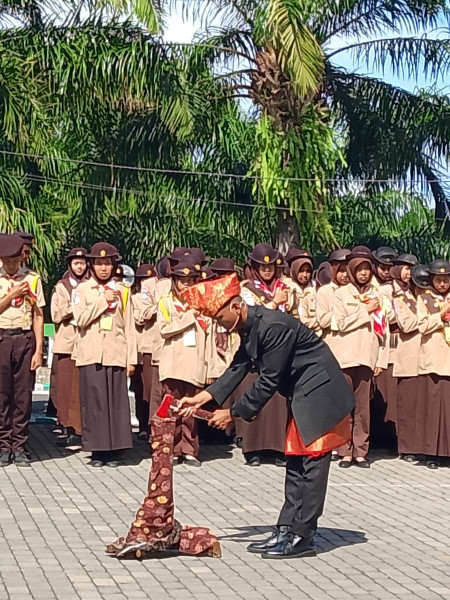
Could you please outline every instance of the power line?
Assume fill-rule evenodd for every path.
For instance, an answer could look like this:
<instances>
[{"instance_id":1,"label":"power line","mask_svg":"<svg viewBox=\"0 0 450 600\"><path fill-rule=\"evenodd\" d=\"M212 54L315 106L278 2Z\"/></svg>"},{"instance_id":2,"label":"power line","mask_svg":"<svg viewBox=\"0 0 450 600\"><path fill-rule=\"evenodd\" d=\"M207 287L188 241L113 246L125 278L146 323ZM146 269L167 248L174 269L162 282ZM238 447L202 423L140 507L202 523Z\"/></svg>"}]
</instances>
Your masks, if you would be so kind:
<instances>
[{"instance_id":1,"label":"power line","mask_svg":"<svg viewBox=\"0 0 450 600\"><path fill-rule=\"evenodd\" d=\"M360 179L344 178L308 178L286 177L269 177L254 175L227 173L173 169L150 167L142 167L127 165L122 165L92 161L88 161L63 157L56 157L3 150L0 150L0 154L22 157L23 158L66 162L90 166L96 166L111 169L126 170L165 174L184 175L256 180L289 181L316 183L318 182L337 183L346 183L355 184L362 183L366 184L377 183L388 183L393 184L398 183L404 185L419 184L423 185L425 182L429 184L435 183L450 182L450 177L432 180L408 179L409 180L389 178L390 179L364 178Z\"/></svg>"}]
</instances>

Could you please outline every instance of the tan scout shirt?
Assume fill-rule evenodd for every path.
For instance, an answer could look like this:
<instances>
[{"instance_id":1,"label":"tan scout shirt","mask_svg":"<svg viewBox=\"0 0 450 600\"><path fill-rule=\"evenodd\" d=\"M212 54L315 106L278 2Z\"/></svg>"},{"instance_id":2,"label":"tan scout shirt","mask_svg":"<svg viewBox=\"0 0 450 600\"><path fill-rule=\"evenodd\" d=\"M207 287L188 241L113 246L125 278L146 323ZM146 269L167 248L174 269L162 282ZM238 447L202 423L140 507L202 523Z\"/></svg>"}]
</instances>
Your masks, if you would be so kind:
<instances>
[{"instance_id":1,"label":"tan scout shirt","mask_svg":"<svg viewBox=\"0 0 450 600\"><path fill-rule=\"evenodd\" d=\"M13 286L24 281L28 283L30 291L24 298L20 298L13 300L13 305L9 306L5 311L0 314L0 329L19 329L30 330L32 327L32 308L35 303L40 308L44 307L46 303L43 292L42 282L40 276L26 267L21 267L15 276L10 277L2 267L0 269L0 299L8 294Z\"/></svg>"},{"instance_id":2,"label":"tan scout shirt","mask_svg":"<svg viewBox=\"0 0 450 600\"><path fill-rule=\"evenodd\" d=\"M395 351L393 363L393 373L394 377L410 377L417 376L419 371L419 358L421 339L421 335L419 329L419 321L417 311L417 301L409 289L406 293L394 295L393 304L397 323L400 330L398 345Z\"/></svg>"},{"instance_id":3,"label":"tan scout shirt","mask_svg":"<svg viewBox=\"0 0 450 600\"><path fill-rule=\"evenodd\" d=\"M156 343L158 343L160 337L156 321L157 305L155 298L156 278L148 278L141 283L141 292L134 294L133 298L134 318L138 335L138 351L143 354L152 354Z\"/></svg>"},{"instance_id":4,"label":"tan scout shirt","mask_svg":"<svg viewBox=\"0 0 450 600\"><path fill-rule=\"evenodd\" d=\"M292 315L300 320L305 325L314 331L317 335L321 336L323 334L317 318L317 303L316 299L317 295L316 289L313 284L303 288L293 282L294 286L294 301L292 309Z\"/></svg>"},{"instance_id":5,"label":"tan scout shirt","mask_svg":"<svg viewBox=\"0 0 450 600\"><path fill-rule=\"evenodd\" d=\"M159 357L159 373L160 381L171 378L187 382L199 387L204 387L207 376L207 370L206 333L192 309L182 304L171 292L161 298L158 303L157 320L163 341L163 345Z\"/></svg>"},{"instance_id":6,"label":"tan scout shirt","mask_svg":"<svg viewBox=\"0 0 450 600\"><path fill-rule=\"evenodd\" d=\"M240 336L236 333L227 334L225 330L221 329L217 322L213 321L211 329L208 330L207 341L207 347L211 358L207 358L207 379L217 379L224 373L231 363L240 345ZM224 351L217 348L216 339L216 334L218 331L227 335L227 347Z\"/></svg>"},{"instance_id":7,"label":"tan scout shirt","mask_svg":"<svg viewBox=\"0 0 450 600\"><path fill-rule=\"evenodd\" d=\"M396 356L396 348L399 338L398 333L395 332L397 323L393 300L395 296L402 293L401 287L394 281L392 282L386 283L379 285L378 292L383 302L383 306L390 329L394 329L394 333L390 333L390 346L388 360L388 364L393 364Z\"/></svg>"},{"instance_id":8,"label":"tan scout shirt","mask_svg":"<svg viewBox=\"0 0 450 600\"><path fill-rule=\"evenodd\" d=\"M431 291L428 291L418 296L417 307L419 323L419 329L422 335L420 348L419 361L419 374L436 374L440 376L450 376L450 347L445 338L445 331L444 324L440 315L440 298Z\"/></svg>"},{"instance_id":9,"label":"tan scout shirt","mask_svg":"<svg viewBox=\"0 0 450 600\"><path fill-rule=\"evenodd\" d=\"M133 309L130 290L121 283L110 282L122 295L112 312L107 312L108 304L101 289L95 279L91 278L77 287L73 295L73 313L79 329L75 350L77 367L93 364L101 364L105 366L114 366L125 367L129 365L136 365L138 361L136 335L133 317Z\"/></svg>"},{"instance_id":10,"label":"tan scout shirt","mask_svg":"<svg viewBox=\"0 0 450 600\"><path fill-rule=\"evenodd\" d=\"M359 292L354 285L348 284L337 289L334 296L333 310L339 335L344 338L346 343L340 346L336 351L336 357L342 369L357 366L368 366L373 370L378 366L382 368L387 368L387 354L385 350L389 348L386 334L382 346L378 337L373 330L372 317L363 302L358 299ZM367 294L379 295L373 286Z\"/></svg>"},{"instance_id":11,"label":"tan scout shirt","mask_svg":"<svg viewBox=\"0 0 450 600\"><path fill-rule=\"evenodd\" d=\"M345 337L339 332L333 310L335 291L341 287L331 281L330 283L320 287L317 291L316 296L316 313L318 323L322 330L322 337L336 357L341 354L346 352L348 343Z\"/></svg>"},{"instance_id":12,"label":"tan scout shirt","mask_svg":"<svg viewBox=\"0 0 450 600\"><path fill-rule=\"evenodd\" d=\"M51 317L56 326L56 330L53 351L56 354L73 354L75 346L78 330L73 314L72 298L64 284L60 280L55 287L51 299ZM72 287L74 291L77 286Z\"/></svg>"},{"instance_id":13,"label":"tan scout shirt","mask_svg":"<svg viewBox=\"0 0 450 600\"><path fill-rule=\"evenodd\" d=\"M163 279L160 279L155 282L154 287L149 288L151 297L153 304L157 307L159 300L164 296L169 294L171 290L171 280L167 278ZM160 324L157 318L154 325L154 342L152 354L152 364L158 366L160 360L160 356L164 342L160 332Z\"/></svg>"}]
</instances>

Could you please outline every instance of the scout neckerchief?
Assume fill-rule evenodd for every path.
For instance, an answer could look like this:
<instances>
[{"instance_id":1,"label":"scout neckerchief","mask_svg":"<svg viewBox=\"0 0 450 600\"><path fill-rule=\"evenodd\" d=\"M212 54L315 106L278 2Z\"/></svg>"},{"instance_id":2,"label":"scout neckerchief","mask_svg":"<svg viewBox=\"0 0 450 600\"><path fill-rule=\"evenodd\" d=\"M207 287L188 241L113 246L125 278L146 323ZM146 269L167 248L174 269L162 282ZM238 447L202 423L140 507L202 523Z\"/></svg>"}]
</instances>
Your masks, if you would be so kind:
<instances>
[{"instance_id":1,"label":"scout neckerchief","mask_svg":"<svg viewBox=\"0 0 450 600\"><path fill-rule=\"evenodd\" d=\"M37 300L37 295L36 295L38 279L40 278L36 274L31 284L29 282L25 282L27 285L27 292L23 295L13 299L10 303L12 307L18 308L22 306L26 299L30 304L34 304ZM24 275L23 271L19 270L16 274L10 275L5 272L3 276L9 283L7 293L14 287L15 283L20 277Z\"/></svg>"},{"instance_id":2,"label":"scout neckerchief","mask_svg":"<svg viewBox=\"0 0 450 600\"><path fill-rule=\"evenodd\" d=\"M90 275L89 274L89 269L87 268L83 275L80 277L75 276L69 268L63 276L59 282L65 287L71 297L74 289L81 283L89 279Z\"/></svg>"},{"instance_id":3,"label":"scout neckerchief","mask_svg":"<svg viewBox=\"0 0 450 600\"><path fill-rule=\"evenodd\" d=\"M102 297L107 289L117 291L119 295L119 299L113 301L112 302L108 302L108 306L105 312L110 313L110 314L114 313L119 303L119 300L122 302L122 311L124 315L127 303L129 296L130 289L125 286L122 293L117 287L115 279L111 279L104 284L98 284L92 287L92 289L97 289Z\"/></svg>"},{"instance_id":4,"label":"scout neckerchief","mask_svg":"<svg viewBox=\"0 0 450 600\"><path fill-rule=\"evenodd\" d=\"M285 290L287 287L285 283L279 279L275 279L273 284L273 288L272 290L263 282L259 279L254 279L252 280L248 280L245 285L252 293L256 295L263 305L272 301L275 295L278 290ZM278 309L285 313L286 309L286 304L285 303L278 305Z\"/></svg>"},{"instance_id":5,"label":"scout neckerchief","mask_svg":"<svg viewBox=\"0 0 450 600\"><path fill-rule=\"evenodd\" d=\"M420 296L427 310L431 314L439 314L443 307L444 307L446 298L440 296L435 292L431 290L427 290L420 294ZM443 319L443 329L441 332L447 344L450 345L450 316L448 313Z\"/></svg>"},{"instance_id":6,"label":"scout neckerchief","mask_svg":"<svg viewBox=\"0 0 450 600\"><path fill-rule=\"evenodd\" d=\"M178 314L186 313L189 308L189 305L183 304L175 294L174 294L172 290L169 294L172 300L174 306ZM205 331L209 328L209 324L202 314L195 317L202 330ZM170 314L165 308L160 301L160 307L164 316L169 323L170 321Z\"/></svg>"},{"instance_id":7,"label":"scout neckerchief","mask_svg":"<svg viewBox=\"0 0 450 600\"><path fill-rule=\"evenodd\" d=\"M380 308L373 312L371 314L373 325L373 329L376 335L382 340L384 337L388 326L386 316L386 300L384 297L380 298L375 294L370 294L364 293L362 294L353 294L355 298L365 304L369 303L371 299L379 298L381 306Z\"/></svg>"}]
</instances>

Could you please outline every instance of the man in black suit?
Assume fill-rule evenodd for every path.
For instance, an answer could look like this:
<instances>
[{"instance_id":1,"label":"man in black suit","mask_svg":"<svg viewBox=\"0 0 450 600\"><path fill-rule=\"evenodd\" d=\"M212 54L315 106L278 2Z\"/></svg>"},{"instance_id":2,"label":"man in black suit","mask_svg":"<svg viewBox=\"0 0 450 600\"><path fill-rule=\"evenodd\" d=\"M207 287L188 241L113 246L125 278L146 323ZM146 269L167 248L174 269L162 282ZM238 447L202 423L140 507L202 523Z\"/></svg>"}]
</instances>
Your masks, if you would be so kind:
<instances>
[{"instance_id":1,"label":"man in black suit","mask_svg":"<svg viewBox=\"0 0 450 600\"><path fill-rule=\"evenodd\" d=\"M219 324L230 332L237 330L241 338L241 345L229 369L209 387L192 398L182 399L182 414L191 415L193 406L197 408L213 399L221 406L240 383L253 364L259 366L259 377L247 393L229 409L217 409L208 424L224 430L237 416L249 421L254 419L277 390L288 399L292 416L303 445L310 446L344 420L354 407L354 397L335 358L326 344L298 320L280 311L248 306L241 299L234 281L224 279L211 282L202 299L190 289L184 298L191 306L216 319ZM265 558L283 558L315 555L314 535L324 506L331 455L331 448L323 452L306 453L301 455L288 455L286 468L285 499L274 534L267 541L250 544L247 551L259 553Z\"/></svg>"}]
</instances>

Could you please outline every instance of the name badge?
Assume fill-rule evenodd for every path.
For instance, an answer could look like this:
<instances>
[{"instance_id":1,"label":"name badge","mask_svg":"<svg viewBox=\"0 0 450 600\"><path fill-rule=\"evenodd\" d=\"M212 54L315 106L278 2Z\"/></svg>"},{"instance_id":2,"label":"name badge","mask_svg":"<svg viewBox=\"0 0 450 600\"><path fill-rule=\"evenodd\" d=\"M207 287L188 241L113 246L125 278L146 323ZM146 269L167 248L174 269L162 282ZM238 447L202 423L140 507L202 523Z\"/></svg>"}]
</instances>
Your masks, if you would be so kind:
<instances>
[{"instance_id":1,"label":"name badge","mask_svg":"<svg viewBox=\"0 0 450 600\"><path fill-rule=\"evenodd\" d=\"M192 328L184 332L183 337L183 342L185 347L195 347L196 345L196 332L194 328Z\"/></svg>"},{"instance_id":2,"label":"name badge","mask_svg":"<svg viewBox=\"0 0 450 600\"><path fill-rule=\"evenodd\" d=\"M348 301L347 306L352 306L357 307L358 305L358 303L355 303L349 302Z\"/></svg>"},{"instance_id":3,"label":"name badge","mask_svg":"<svg viewBox=\"0 0 450 600\"><path fill-rule=\"evenodd\" d=\"M105 331L112 331L113 319L112 315L103 315L100 319L100 330Z\"/></svg>"}]
</instances>

